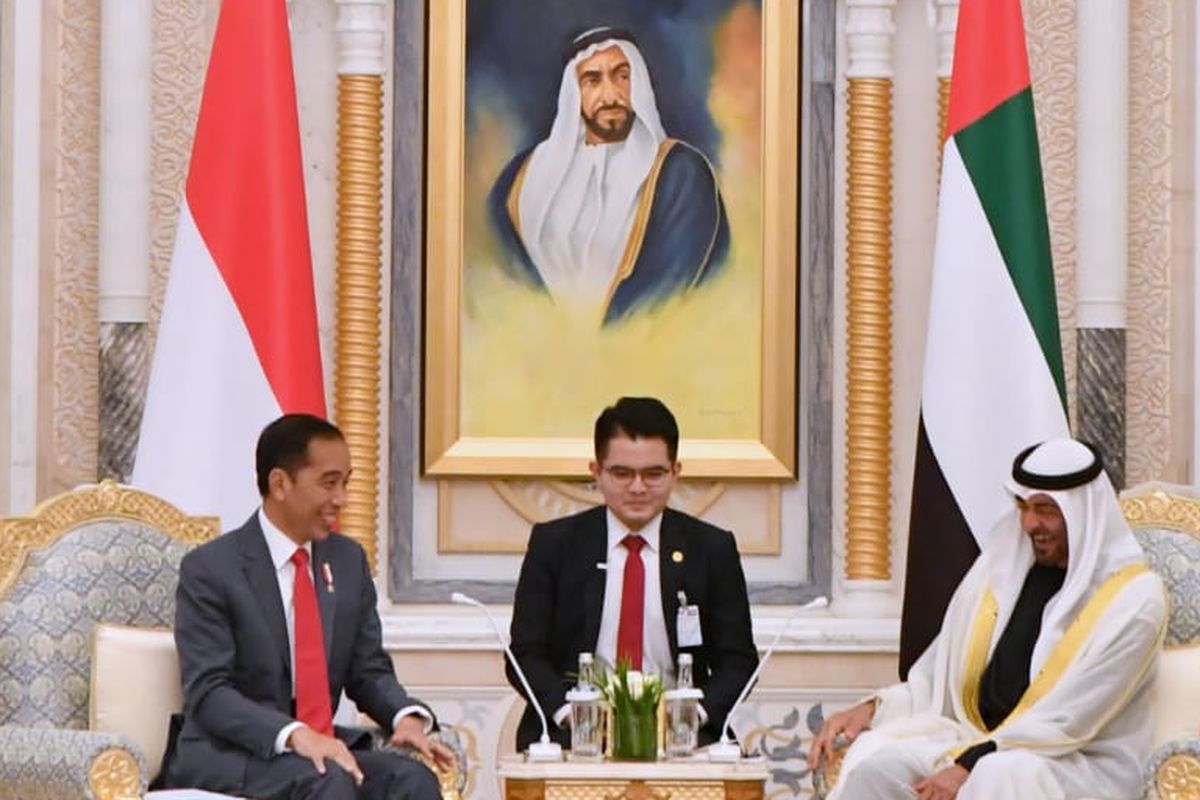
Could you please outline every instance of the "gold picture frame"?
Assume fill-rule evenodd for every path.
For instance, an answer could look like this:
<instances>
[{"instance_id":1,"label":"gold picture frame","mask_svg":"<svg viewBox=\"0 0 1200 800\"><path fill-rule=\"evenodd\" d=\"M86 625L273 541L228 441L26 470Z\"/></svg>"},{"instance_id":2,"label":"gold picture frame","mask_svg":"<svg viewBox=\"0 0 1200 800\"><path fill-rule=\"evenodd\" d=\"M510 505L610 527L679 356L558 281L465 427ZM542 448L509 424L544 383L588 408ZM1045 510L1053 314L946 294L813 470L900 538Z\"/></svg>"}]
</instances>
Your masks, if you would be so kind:
<instances>
[{"instance_id":1,"label":"gold picture frame","mask_svg":"<svg viewBox=\"0 0 1200 800\"><path fill-rule=\"evenodd\" d=\"M592 454L592 440L586 436L466 435L462 421L462 392L466 166L466 0L428 3L428 61L425 241L425 330L423 426L423 469L430 476L517 476L576 477L584 474ZM761 10L761 137L758 145L761 173L761 328L759 332L757 435L722 438L689 438L684 424L679 454L689 477L713 479L793 479L797 473L797 298L799 166L800 40L799 4L788 0L763 0Z\"/></svg>"}]
</instances>

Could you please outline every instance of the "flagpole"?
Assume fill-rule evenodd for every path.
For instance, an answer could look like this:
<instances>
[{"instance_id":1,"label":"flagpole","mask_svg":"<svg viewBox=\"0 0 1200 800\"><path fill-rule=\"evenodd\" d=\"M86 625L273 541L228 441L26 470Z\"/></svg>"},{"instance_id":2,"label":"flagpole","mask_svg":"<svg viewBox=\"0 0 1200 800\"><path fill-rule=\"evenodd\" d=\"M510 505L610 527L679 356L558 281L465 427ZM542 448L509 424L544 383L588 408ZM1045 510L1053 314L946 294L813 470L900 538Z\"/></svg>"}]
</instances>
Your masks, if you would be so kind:
<instances>
[{"instance_id":1,"label":"flagpole","mask_svg":"<svg viewBox=\"0 0 1200 800\"><path fill-rule=\"evenodd\" d=\"M846 494L844 574L846 594L834 603L839 613L875 616L895 616L895 603L890 594L892 326L891 226L892 222L892 56L894 0L848 0L847 5L847 247L847 337Z\"/></svg>"},{"instance_id":2,"label":"flagpole","mask_svg":"<svg viewBox=\"0 0 1200 800\"><path fill-rule=\"evenodd\" d=\"M341 515L342 532L363 545L373 570L378 571L377 551L380 457L382 222L382 95L386 14L383 0L337 0L338 73L337 174L337 332L336 340L334 418L344 434L351 451L353 467L346 504Z\"/></svg>"}]
</instances>

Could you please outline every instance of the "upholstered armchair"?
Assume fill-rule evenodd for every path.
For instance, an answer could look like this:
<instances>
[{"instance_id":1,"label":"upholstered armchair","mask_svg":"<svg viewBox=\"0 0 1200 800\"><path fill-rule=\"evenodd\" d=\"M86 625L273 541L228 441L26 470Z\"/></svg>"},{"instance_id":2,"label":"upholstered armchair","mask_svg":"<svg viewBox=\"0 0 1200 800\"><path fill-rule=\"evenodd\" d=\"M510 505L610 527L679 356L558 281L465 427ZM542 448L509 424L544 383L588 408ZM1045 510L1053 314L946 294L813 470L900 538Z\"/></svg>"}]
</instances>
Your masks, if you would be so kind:
<instances>
[{"instance_id":1,"label":"upholstered armchair","mask_svg":"<svg viewBox=\"0 0 1200 800\"><path fill-rule=\"evenodd\" d=\"M190 518L157 497L108 481L59 495L34 509L28 516L0 520L0 800L72 799L125 800L142 796L149 780L147 755L127 736L89 730L89 694L94 628L101 622L140 627L172 625L179 560L188 548L219 533L216 518Z\"/></svg>"},{"instance_id":2,"label":"upholstered armchair","mask_svg":"<svg viewBox=\"0 0 1200 800\"><path fill-rule=\"evenodd\" d=\"M183 706L178 666L172 631L179 562L189 548L220 534L216 517L188 517L162 499L107 480L60 495L38 506L28 516L0 520L0 800L137 800L161 766L170 714ZM466 756L457 732L448 726L436 735L457 754L456 769L439 775L444 800L460 800L467 782Z\"/></svg>"},{"instance_id":3,"label":"upholstered armchair","mask_svg":"<svg viewBox=\"0 0 1200 800\"><path fill-rule=\"evenodd\" d=\"M1168 627L1154 688L1154 750L1146 767L1145 800L1171 800L1200 797L1200 497L1193 488L1146 483L1122 494L1123 511L1146 554L1150 566L1162 577L1169 595L1170 611Z\"/></svg>"}]
</instances>

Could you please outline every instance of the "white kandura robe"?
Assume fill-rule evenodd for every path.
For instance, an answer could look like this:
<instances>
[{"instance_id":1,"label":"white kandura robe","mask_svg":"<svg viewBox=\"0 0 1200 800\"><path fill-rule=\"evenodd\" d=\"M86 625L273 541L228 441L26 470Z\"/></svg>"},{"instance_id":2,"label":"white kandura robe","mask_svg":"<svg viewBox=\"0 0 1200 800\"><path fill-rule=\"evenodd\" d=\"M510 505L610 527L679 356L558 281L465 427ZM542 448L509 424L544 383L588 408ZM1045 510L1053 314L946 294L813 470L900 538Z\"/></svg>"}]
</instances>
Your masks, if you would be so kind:
<instances>
[{"instance_id":1,"label":"white kandura robe","mask_svg":"<svg viewBox=\"0 0 1200 800\"><path fill-rule=\"evenodd\" d=\"M1165 626L1166 600L1161 580L1146 568L1104 475L1089 485L1072 490L1043 492L1057 501L1067 521L1070 556L1064 587L1047 604L1031 667L1031 684L1017 709L993 731L986 731L978 721L978 682L1009 617L1034 556L1027 537L1021 533L1015 511L1005 515L990 534L990 543L954 593L939 634L911 669L906 682L880 690L871 729L862 733L847 752L832 800L856 800L843 791L852 772L873 754L899 754L915 766L915 781L950 765L961 750L989 739L999 750L978 760L958 800L1057 800L1061 798L1126 798L1142 794L1142 766L1151 748L1150 685ZM1081 633L1077 627L1107 596L1111 597L1088 632ZM1009 487L1020 497L1037 493L1018 487ZM905 788L895 798L915 796ZM1109 580L1120 572L1127 580ZM1025 708L1032 694L1041 696ZM979 639L972 649L972 633Z\"/></svg>"}]
</instances>

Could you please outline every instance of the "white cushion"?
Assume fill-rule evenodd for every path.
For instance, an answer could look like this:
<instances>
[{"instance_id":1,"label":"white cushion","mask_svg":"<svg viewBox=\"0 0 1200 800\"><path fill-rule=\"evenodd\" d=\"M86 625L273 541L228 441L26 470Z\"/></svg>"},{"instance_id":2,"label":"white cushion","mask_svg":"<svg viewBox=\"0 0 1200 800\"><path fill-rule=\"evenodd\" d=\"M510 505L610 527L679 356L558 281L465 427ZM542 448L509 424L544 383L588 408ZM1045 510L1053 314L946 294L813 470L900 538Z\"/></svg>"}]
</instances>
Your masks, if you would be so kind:
<instances>
[{"instance_id":1,"label":"white cushion","mask_svg":"<svg viewBox=\"0 0 1200 800\"><path fill-rule=\"evenodd\" d=\"M1157 677L1152 689L1153 732L1153 742L1156 747L1177 738L1200 736L1200 679L1200 644L1164 648L1159 661Z\"/></svg>"},{"instance_id":2,"label":"white cushion","mask_svg":"<svg viewBox=\"0 0 1200 800\"><path fill-rule=\"evenodd\" d=\"M172 630L163 628L139 628L99 623L95 629L89 704L89 726L92 730L122 734L133 740L141 749L148 763L150 779L159 773L166 745L170 715L181 710L183 701L177 655Z\"/></svg>"}]
</instances>

